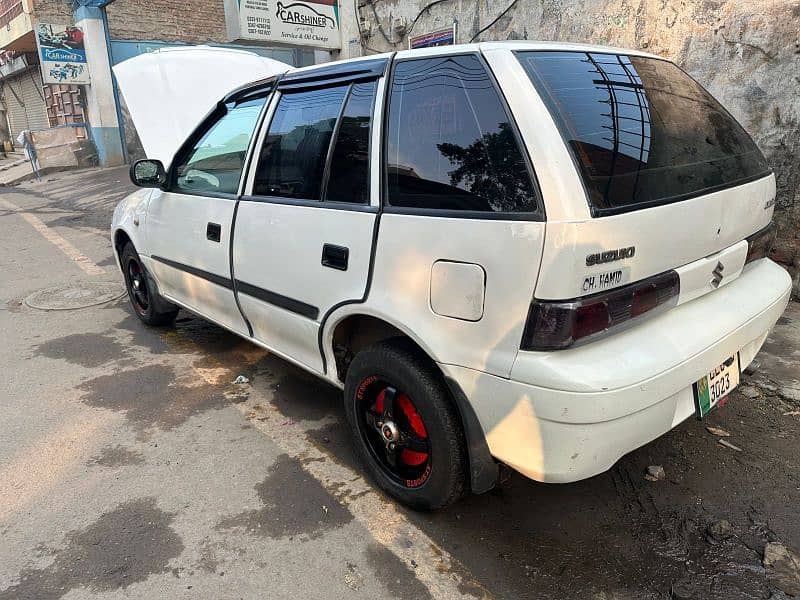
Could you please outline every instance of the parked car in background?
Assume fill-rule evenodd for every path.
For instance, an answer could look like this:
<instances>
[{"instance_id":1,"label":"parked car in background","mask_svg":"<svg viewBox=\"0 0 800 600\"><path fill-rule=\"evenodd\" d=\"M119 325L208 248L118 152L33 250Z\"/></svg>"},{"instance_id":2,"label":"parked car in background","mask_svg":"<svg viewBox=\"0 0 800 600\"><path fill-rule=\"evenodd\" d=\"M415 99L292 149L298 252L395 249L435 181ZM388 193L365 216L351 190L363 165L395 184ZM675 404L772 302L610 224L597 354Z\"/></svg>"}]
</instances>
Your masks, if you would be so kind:
<instances>
[{"instance_id":1,"label":"parked car in background","mask_svg":"<svg viewBox=\"0 0 800 600\"><path fill-rule=\"evenodd\" d=\"M347 420L363 467L382 489L413 508L434 509L495 485L500 462L539 482L573 482L606 471L623 455L692 417L703 418L735 387L789 301L790 276L766 256L774 238L775 177L750 136L706 90L670 61L642 52L573 44L506 42L412 50L286 71L226 94L166 165L151 159L134 163L130 176L142 188L118 205L111 228L114 245L136 315L148 325L170 324L181 306L234 332L343 389Z\"/></svg>"}]
</instances>

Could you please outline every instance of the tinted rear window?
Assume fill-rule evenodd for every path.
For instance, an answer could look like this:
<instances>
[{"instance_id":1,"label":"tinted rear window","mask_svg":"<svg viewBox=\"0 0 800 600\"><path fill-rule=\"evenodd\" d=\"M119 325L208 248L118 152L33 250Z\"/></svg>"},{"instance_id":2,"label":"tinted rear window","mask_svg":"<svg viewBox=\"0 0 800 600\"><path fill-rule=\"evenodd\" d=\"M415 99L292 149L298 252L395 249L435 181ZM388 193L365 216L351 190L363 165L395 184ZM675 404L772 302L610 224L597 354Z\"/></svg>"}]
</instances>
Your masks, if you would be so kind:
<instances>
[{"instance_id":1,"label":"tinted rear window","mask_svg":"<svg viewBox=\"0 0 800 600\"><path fill-rule=\"evenodd\" d=\"M483 212L533 212L537 209L536 195L514 130L490 75L475 54L400 61L395 65L390 96L387 141L388 203L392 206L424 209Z\"/></svg>"},{"instance_id":2,"label":"tinted rear window","mask_svg":"<svg viewBox=\"0 0 800 600\"><path fill-rule=\"evenodd\" d=\"M518 56L555 120L579 167L594 215L611 214L673 202L743 183L769 173L769 168L762 154L747 133L709 93L674 64L662 60L622 55L575 52L520 52Z\"/></svg>"}]
</instances>

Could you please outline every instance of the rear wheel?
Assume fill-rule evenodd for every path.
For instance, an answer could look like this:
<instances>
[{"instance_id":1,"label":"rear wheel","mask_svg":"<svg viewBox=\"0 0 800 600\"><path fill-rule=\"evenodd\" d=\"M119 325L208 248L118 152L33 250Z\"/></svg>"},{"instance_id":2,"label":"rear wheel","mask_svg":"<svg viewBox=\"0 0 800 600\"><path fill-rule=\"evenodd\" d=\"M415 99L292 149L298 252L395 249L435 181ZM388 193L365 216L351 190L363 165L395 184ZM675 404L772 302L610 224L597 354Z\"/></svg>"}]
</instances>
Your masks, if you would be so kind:
<instances>
[{"instance_id":1,"label":"rear wheel","mask_svg":"<svg viewBox=\"0 0 800 600\"><path fill-rule=\"evenodd\" d=\"M133 308L138 317L145 323L153 326L166 325L172 323L176 317L179 309L174 305L160 298L150 280L132 243L128 242L123 249L121 256L121 263L126 285L127 292Z\"/></svg>"},{"instance_id":2,"label":"rear wheel","mask_svg":"<svg viewBox=\"0 0 800 600\"><path fill-rule=\"evenodd\" d=\"M459 417L440 374L409 345L399 340L391 340L358 352L348 369L345 388L346 413L358 456L371 476L384 491L415 509L430 510L443 507L454 502L464 494L466 488L467 460L464 438Z\"/></svg>"}]
</instances>

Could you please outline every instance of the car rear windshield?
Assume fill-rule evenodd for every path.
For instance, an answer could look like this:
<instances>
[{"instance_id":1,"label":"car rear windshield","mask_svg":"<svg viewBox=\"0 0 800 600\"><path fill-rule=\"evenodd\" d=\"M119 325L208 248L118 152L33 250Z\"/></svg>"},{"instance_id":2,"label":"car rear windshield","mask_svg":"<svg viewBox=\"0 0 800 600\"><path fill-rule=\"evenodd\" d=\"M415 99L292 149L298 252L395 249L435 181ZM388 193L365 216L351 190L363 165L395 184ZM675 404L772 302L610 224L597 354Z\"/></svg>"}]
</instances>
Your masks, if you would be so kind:
<instances>
[{"instance_id":1,"label":"car rear windshield","mask_svg":"<svg viewBox=\"0 0 800 600\"><path fill-rule=\"evenodd\" d=\"M580 52L527 51L518 53L518 57L554 118L579 167L594 216L613 214L679 201L735 185L767 175L770 171L764 157L748 134L708 92L674 64L663 60L615 54Z\"/></svg>"}]
</instances>

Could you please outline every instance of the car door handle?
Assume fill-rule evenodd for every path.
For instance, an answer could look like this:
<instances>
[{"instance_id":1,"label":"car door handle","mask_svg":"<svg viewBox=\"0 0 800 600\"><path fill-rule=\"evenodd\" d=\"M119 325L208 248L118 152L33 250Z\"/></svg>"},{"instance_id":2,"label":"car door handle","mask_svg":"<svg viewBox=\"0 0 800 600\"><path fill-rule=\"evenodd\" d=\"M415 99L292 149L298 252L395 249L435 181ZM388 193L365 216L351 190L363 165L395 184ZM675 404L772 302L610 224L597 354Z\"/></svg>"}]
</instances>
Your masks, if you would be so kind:
<instances>
[{"instance_id":1,"label":"car door handle","mask_svg":"<svg viewBox=\"0 0 800 600\"><path fill-rule=\"evenodd\" d=\"M322 254L322 258L321 263L323 266L339 270L346 271L348 267L349 253L349 248L331 244L324 244Z\"/></svg>"},{"instance_id":2,"label":"car door handle","mask_svg":"<svg viewBox=\"0 0 800 600\"><path fill-rule=\"evenodd\" d=\"M208 240L216 242L220 242L221 238L221 225L216 223L209 222L207 225L206 236Z\"/></svg>"}]
</instances>

